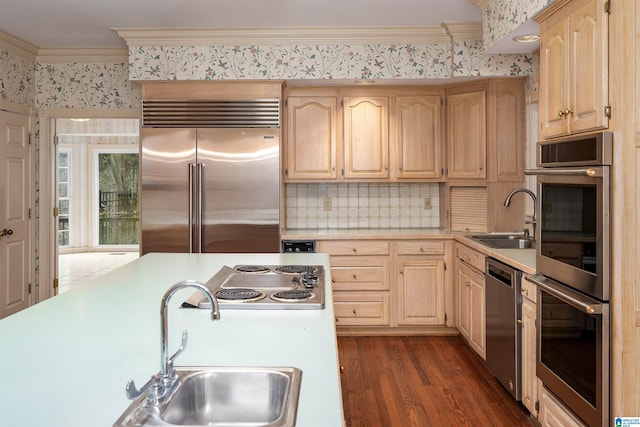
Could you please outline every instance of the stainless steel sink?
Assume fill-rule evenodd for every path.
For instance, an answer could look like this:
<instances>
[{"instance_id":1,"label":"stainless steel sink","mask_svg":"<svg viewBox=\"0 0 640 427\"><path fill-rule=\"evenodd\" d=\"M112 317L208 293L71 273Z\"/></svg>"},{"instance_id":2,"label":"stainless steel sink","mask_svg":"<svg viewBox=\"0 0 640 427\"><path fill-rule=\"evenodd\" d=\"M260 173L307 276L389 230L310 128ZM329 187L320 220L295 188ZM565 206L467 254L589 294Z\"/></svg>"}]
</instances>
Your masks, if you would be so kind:
<instances>
[{"instance_id":1,"label":"stainless steel sink","mask_svg":"<svg viewBox=\"0 0 640 427\"><path fill-rule=\"evenodd\" d=\"M516 234L490 233L490 234L475 235L467 236L472 239L492 248L503 249L521 249L536 248L534 240L525 238L522 233Z\"/></svg>"},{"instance_id":2,"label":"stainless steel sink","mask_svg":"<svg viewBox=\"0 0 640 427\"><path fill-rule=\"evenodd\" d=\"M301 381L302 371L296 368L226 367L175 367L175 371L178 376L178 385L169 399L162 405L148 405L145 393L137 398L113 426L145 426L149 425L182 426L216 426L220 427L261 426L283 427L294 426L296 417Z\"/></svg>"}]
</instances>

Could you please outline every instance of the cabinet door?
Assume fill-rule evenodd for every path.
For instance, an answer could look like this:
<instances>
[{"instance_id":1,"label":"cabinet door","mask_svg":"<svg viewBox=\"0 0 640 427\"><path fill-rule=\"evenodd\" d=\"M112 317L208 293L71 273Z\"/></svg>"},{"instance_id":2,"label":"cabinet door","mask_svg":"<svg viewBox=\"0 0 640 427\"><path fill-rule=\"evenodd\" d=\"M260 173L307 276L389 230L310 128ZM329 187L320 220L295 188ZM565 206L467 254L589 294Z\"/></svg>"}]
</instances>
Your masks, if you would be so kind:
<instances>
[{"instance_id":1,"label":"cabinet door","mask_svg":"<svg viewBox=\"0 0 640 427\"><path fill-rule=\"evenodd\" d=\"M400 257L398 261L398 325L444 325L444 260L438 259Z\"/></svg>"},{"instance_id":2,"label":"cabinet door","mask_svg":"<svg viewBox=\"0 0 640 427\"><path fill-rule=\"evenodd\" d=\"M448 177L454 179L486 179L486 90L472 92L449 95L447 99L447 115Z\"/></svg>"},{"instance_id":3,"label":"cabinet door","mask_svg":"<svg viewBox=\"0 0 640 427\"><path fill-rule=\"evenodd\" d=\"M397 178L430 179L440 179L442 174L441 100L440 96L400 96L396 98L397 124Z\"/></svg>"},{"instance_id":4,"label":"cabinet door","mask_svg":"<svg viewBox=\"0 0 640 427\"><path fill-rule=\"evenodd\" d=\"M569 30L568 20L562 20L544 30L541 35L541 53L539 106L541 130L542 137L547 138L569 134L569 124L565 112L569 105L569 42L568 38Z\"/></svg>"},{"instance_id":5,"label":"cabinet door","mask_svg":"<svg viewBox=\"0 0 640 427\"><path fill-rule=\"evenodd\" d=\"M472 270L470 277L470 294L469 298L470 306L470 320L469 343L472 348L484 359L486 358L486 324L485 301L485 281L484 276L477 272Z\"/></svg>"},{"instance_id":6,"label":"cabinet door","mask_svg":"<svg viewBox=\"0 0 640 427\"><path fill-rule=\"evenodd\" d=\"M522 311L522 374L522 403L530 412L535 418L537 414L536 404L537 400L536 357L536 328L535 324L536 318L536 304L527 298L523 298Z\"/></svg>"},{"instance_id":7,"label":"cabinet door","mask_svg":"<svg viewBox=\"0 0 640 427\"><path fill-rule=\"evenodd\" d=\"M525 86L523 80L499 80L491 82L491 90L488 102L490 109L488 121L489 126L488 137L488 167L491 181L504 182L524 182L524 159L526 135L525 124Z\"/></svg>"},{"instance_id":8,"label":"cabinet door","mask_svg":"<svg viewBox=\"0 0 640 427\"><path fill-rule=\"evenodd\" d=\"M337 98L331 96L319 97L289 97L287 101L287 159L286 176L287 180L336 180L336 126Z\"/></svg>"},{"instance_id":9,"label":"cabinet door","mask_svg":"<svg viewBox=\"0 0 640 427\"><path fill-rule=\"evenodd\" d=\"M389 178L388 145L388 97L345 97L343 101L344 105L343 115L344 137L344 179L385 179Z\"/></svg>"},{"instance_id":10,"label":"cabinet door","mask_svg":"<svg viewBox=\"0 0 640 427\"><path fill-rule=\"evenodd\" d=\"M470 268L462 262L458 261L459 268L458 269L457 285L458 293L458 322L457 326L463 336L468 340L470 336L471 323L470 314L470 306L471 304L470 297L471 275Z\"/></svg>"},{"instance_id":11,"label":"cabinet door","mask_svg":"<svg viewBox=\"0 0 640 427\"><path fill-rule=\"evenodd\" d=\"M571 99L570 108L573 112L568 117L572 133L608 127L608 119L603 109L608 104L608 15L605 11L601 1L591 0L583 1L584 4L571 13L569 33L571 37L570 65Z\"/></svg>"},{"instance_id":12,"label":"cabinet door","mask_svg":"<svg viewBox=\"0 0 640 427\"><path fill-rule=\"evenodd\" d=\"M539 418L538 420L541 426L546 427L582 427L585 425L577 419L570 411L571 410L565 408L563 404L559 401L542 385L540 396L540 407Z\"/></svg>"}]
</instances>

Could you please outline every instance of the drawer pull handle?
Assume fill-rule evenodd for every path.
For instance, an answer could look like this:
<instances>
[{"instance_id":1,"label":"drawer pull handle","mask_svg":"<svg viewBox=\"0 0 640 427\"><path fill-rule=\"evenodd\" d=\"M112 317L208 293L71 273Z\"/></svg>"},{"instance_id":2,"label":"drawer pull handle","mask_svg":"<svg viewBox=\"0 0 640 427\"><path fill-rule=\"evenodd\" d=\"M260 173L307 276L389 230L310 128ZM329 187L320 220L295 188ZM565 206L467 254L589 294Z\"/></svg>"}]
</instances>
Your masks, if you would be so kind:
<instances>
[{"instance_id":1,"label":"drawer pull handle","mask_svg":"<svg viewBox=\"0 0 640 427\"><path fill-rule=\"evenodd\" d=\"M353 279L356 280L357 280L357 277L354 273L353 275Z\"/></svg>"},{"instance_id":2,"label":"drawer pull handle","mask_svg":"<svg viewBox=\"0 0 640 427\"><path fill-rule=\"evenodd\" d=\"M352 310L354 315L355 316L357 317L357 314L355 309Z\"/></svg>"},{"instance_id":3,"label":"drawer pull handle","mask_svg":"<svg viewBox=\"0 0 640 427\"><path fill-rule=\"evenodd\" d=\"M356 253L357 253L357 252L356 248L353 248L353 252Z\"/></svg>"}]
</instances>

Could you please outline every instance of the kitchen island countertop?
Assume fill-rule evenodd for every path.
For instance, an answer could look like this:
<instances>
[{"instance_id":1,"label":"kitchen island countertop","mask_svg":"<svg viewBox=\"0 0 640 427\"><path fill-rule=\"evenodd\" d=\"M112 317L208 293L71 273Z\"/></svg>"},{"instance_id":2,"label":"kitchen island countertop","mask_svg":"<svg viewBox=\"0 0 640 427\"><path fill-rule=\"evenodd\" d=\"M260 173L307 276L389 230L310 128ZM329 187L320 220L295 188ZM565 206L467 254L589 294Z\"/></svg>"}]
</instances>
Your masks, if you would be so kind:
<instances>
[{"instance_id":1,"label":"kitchen island countertop","mask_svg":"<svg viewBox=\"0 0 640 427\"><path fill-rule=\"evenodd\" d=\"M180 291L171 298L169 313L169 350L171 354L177 350L183 329L189 330L187 349L176 360L176 366L294 366L303 371L297 421L300 427L337 427L343 425L342 408L328 256L323 254L148 254L84 286L48 300L0 321L0 410L3 426L111 426L130 404L125 395L125 383L132 378L139 387L160 369L160 302L166 290L175 283L187 279L205 282L224 265L251 264L320 264L325 266L327 291L325 310L222 310L220 321L210 321L210 311L179 308L180 304L194 292L193 288Z\"/></svg>"}]
</instances>

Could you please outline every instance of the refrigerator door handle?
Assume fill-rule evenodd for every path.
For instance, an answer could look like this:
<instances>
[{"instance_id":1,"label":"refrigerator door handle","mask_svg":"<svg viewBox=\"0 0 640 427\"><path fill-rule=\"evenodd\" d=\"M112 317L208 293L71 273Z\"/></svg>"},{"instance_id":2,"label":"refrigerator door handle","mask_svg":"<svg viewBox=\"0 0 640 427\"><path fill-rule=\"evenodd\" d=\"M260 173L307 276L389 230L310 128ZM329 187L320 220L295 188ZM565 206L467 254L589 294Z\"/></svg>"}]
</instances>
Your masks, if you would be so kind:
<instances>
[{"instance_id":1,"label":"refrigerator door handle","mask_svg":"<svg viewBox=\"0 0 640 427\"><path fill-rule=\"evenodd\" d=\"M203 171L204 163L197 163L197 177L196 192L197 196L196 201L197 205L196 210L196 235L197 253L202 253L203 251L202 243L203 237L203 227L202 216L203 206L202 202L203 196L202 190L203 192Z\"/></svg>"},{"instance_id":2,"label":"refrigerator door handle","mask_svg":"<svg viewBox=\"0 0 640 427\"><path fill-rule=\"evenodd\" d=\"M189 162L188 167L188 218L189 240L189 253L193 253L194 246L193 239L194 232L193 228L194 202L194 178L195 164Z\"/></svg>"}]
</instances>

